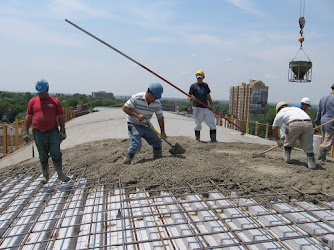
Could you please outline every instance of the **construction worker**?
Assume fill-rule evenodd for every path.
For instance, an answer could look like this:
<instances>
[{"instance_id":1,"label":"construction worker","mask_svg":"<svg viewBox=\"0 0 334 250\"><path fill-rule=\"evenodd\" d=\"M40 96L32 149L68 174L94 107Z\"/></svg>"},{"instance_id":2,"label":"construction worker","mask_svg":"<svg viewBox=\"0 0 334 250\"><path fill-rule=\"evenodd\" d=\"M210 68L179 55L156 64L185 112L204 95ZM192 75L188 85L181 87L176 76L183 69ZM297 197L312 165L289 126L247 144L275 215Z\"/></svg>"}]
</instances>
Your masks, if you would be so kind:
<instances>
[{"instance_id":1,"label":"construction worker","mask_svg":"<svg viewBox=\"0 0 334 250\"><path fill-rule=\"evenodd\" d=\"M66 139L64 111L59 100L48 93L49 89L49 85L47 81L43 79L36 82L35 86L38 96L31 99L28 104L27 113L24 123L23 139L28 143L31 139L29 132L29 127L33 124L33 136L39 153L39 157L42 169L43 176L42 183L47 183L49 179L49 166L48 159L51 157L56 171L60 180L66 182L70 180L69 176L64 175L62 169L62 154L60 148L61 141ZM58 129L58 121L60 126L60 132Z\"/></svg>"},{"instance_id":2,"label":"construction worker","mask_svg":"<svg viewBox=\"0 0 334 250\"><path fill-rule=\"evenodd\" d=\"M311 102L309 98L307 97L305 97L301 99L301 103L293 106L293 107L297 107L300 108L306 112L309 107L311 107Z\"/></svg>"},{"instance_id":3,"label":"construction worker","mask_svg":"<svg viewBox=\"0 0 334 250\"><path fill-rule=\"evenodd\" d=\"M165 139L167 138L164 127L164 118L160 101L161 95L163 92L163 86L159 83L151 83L148 88L146 92L138 93L134 95L124 104L122 109L127 115L128 132L131 142L126 155L124 158L124 164L130 164L135 154L141 150L142 145L141 138L144 138L153 148L153 158L162 158L162 147L161 139L150 127L150 120L154 112L155 113L160 127L162 138Z\"/></svg>"},{"instance_id":4,"label":"construction worker","mask_svg":"<svg viewBox=\"0 0 334 250\"><path fill-rule=\"evenodd\" d=\"M208 101L210 104L212 109L214 110L213 102L210 93L211 91L207 83L203 82L205 75L202 70L198 70L195 75L196 75L197 82L190 86L189 95L188 99L193 102L193 115L195 122L194 131L195 129L195 137L197 141L200 141L200 132L202 128L202 121L204 120L210 129L210 136L211 142L217 142L216 137L216 127L215 120L213 112L197 102L196 99L206 105L208 105Z\"/></svg>"},{"instance_id":5,"label":"construction worker","mask_svg":"<svg viewBox=\"0 0 334 250\"><path fill-rule=\"evenodd\" d=\"M330 121L334 119L334 84L331 85L332 92L328 95L321 98L319 104L315 121L315 124L318 125L323 124ZM319 147L318 158L318 160L326 160L326 155L327 153L334 144L334 122L332 122L328 124L323 126L321 131L322 133L322 142Z\"/></svg>"},{"instance_id":6,"label":"construction worker","mask_svg":"<svg viewBox=\"0 0 334 250\"><path fill-rule=\"evenodd\" d=\"M299 108L295 107L291 107L285 102L279 102L276 106L276 116L272 125L273 133L278 145L283 147L283 158L285 163L291 163L290 157L292 148L297 140L299 140L304 151L307 155L308 164L308 168L312 169L316 169L316 165L315 160L313 149L313 126L310 118L308 114ZM281 126L286 126L285 133L285 138L283 142L279 137L278 131Z\"/></svg>"}]
</instances>

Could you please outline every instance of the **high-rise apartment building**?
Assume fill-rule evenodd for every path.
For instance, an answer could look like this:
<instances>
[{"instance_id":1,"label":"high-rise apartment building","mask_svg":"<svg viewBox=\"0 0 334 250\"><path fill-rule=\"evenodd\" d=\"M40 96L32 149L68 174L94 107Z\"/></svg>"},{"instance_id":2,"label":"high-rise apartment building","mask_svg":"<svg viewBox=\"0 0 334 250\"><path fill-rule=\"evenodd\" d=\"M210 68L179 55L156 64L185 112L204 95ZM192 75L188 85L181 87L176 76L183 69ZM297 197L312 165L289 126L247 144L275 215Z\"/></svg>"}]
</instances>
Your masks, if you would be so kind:
<instances>
[{"instance_id":1,"label":"high-rise apartment building","mask_svg":"<svg viewBox=\"0 0 334 250\"><path fill-rule=\"evenodd\" d=\"M268 91L268 87L262 81L258 80L251 80L248 84L244 83L240 83L239 86L234 86L230 87L229 108L229 113L233 115L237 118L241 120L247 120L254 121L259 114L264 116L267 112Z\"/></svg>"}]
</instances>

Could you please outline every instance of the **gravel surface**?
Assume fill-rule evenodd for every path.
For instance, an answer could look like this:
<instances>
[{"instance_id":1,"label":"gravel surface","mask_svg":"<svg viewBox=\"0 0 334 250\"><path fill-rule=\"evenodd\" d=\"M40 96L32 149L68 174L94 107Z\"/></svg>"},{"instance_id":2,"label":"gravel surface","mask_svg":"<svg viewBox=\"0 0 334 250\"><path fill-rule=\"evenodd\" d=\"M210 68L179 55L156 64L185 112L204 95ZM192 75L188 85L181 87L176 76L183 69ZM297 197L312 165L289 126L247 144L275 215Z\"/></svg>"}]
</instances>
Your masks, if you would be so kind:
<instances>
[{"instance_id":1,"label":"gravel surface","mask_svg":"<svg viewBox=\"0 0 334 250\"><path fill-rule=\"evenodd\" d=\"M272 150L261 157L254 157L271 147L267 145L253 144L240 142L226 143L219 142L215 143L196 142L193 137L169 137L168 140L174 145L178 143L187 150L183 155L173 155L169 153L170 146L163 141L163 158L153 159L151 148L144 140L142 150L134 158L130 165L123 165L123 159L129 145L130 139L109 139L87 143L63 150L64 173L77 177L85 177L90 184L102 183L107 184L121 181L123 183L141 185L167 184L173 187L184 187L188 185L199 185L208 183L212 180L218 183L226 183L233 182L238 183L252 191L261 192L269 188L282 191L288 191L294 188L306 192L323 192L334 196L334 167L332 158L323 163L317 162L317 170L311 170L307 168L307 156L302 150L293 150L291 156L292 164L284 163L282 157L282 149L278 148ZM32 173L40 173L39 163L27 161L0 170L3 175L9 171ZM50 160L51 171L55 171Z\"/></svg>"}]
</instances>

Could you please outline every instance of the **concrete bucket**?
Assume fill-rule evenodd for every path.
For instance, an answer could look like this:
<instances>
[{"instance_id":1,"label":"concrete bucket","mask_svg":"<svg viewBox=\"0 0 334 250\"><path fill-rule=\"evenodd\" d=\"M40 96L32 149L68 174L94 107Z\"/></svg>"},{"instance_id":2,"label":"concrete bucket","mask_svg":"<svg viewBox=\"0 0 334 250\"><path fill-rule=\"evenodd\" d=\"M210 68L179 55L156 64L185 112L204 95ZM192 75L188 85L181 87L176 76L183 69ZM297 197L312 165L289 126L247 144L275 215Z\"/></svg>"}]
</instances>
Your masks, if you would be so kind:
<instances>
[{"instance_id":1,"label":"concrete bucket","mask_svg":"<svg viewBox=\"0 0 334 250\"><path fill-rule=\"evenodd\" d=\"M289 64L289 81L292 82L311 82L312 68L312 62L310 61L291 61Z\"/></svg>"}]
</instances>

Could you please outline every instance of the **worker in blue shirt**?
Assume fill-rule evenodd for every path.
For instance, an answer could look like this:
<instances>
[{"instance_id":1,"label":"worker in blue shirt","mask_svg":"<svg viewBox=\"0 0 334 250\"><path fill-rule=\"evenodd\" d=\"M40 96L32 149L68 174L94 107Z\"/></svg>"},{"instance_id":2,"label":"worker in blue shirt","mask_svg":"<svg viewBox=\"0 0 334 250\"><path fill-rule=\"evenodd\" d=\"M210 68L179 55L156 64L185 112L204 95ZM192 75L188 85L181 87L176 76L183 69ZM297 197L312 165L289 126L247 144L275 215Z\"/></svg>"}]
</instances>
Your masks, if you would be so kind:
<instances>
[{"instance_id":1,"label":"worker in blue shirt","mask_svg":"<svg viewBox=\"0 0 334 250\"><path fill-rule=\"evenodd\" d=\"M301 103L293 106L294 107L298 107L305 111L305 113L310 106L311 108L311 103L310 98L306 97L305 97L301 99Z\"/></svg>"},{"instance_id":2,"label":"worker in blue shirt","mask_svg":"<svg viewBox=\"0 0 334 250\"><path fill-rule=\"evenodd\" d=\"M331 87L332 91L329 95L322 97L319 103L317 114L315 121L315 125L323 124L330 121L334 119L334 85L333 83ZM322 160L322 161L326 160L326 155L327 153L330 149L333 144L334 146L334 122L332 122L328 124L323 126L321 131L322 133L322 142L319 147L318 160Z\"/></svg>"}]
</instances>

